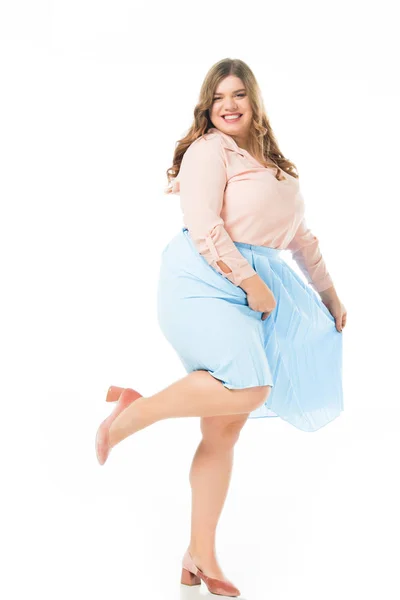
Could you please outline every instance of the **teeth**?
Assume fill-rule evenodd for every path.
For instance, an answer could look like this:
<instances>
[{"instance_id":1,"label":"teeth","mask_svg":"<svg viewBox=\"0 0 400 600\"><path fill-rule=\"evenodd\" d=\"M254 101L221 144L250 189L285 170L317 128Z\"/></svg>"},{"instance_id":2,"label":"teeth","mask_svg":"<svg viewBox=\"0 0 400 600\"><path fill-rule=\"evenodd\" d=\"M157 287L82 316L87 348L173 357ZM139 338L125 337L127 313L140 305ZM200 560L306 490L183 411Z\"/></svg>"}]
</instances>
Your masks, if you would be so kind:
<instances>
[{"instance_id":1,"label":"teeth","mask_svg":"<svg viewBox=\"0 0 400 600\"><path fill-rule=\"evenodd\" d=\"M227 120L235 120L239 118L240 118L241 115L238 115L234 116L224 116L223 118Z\"/></svg>"}]
</instances>

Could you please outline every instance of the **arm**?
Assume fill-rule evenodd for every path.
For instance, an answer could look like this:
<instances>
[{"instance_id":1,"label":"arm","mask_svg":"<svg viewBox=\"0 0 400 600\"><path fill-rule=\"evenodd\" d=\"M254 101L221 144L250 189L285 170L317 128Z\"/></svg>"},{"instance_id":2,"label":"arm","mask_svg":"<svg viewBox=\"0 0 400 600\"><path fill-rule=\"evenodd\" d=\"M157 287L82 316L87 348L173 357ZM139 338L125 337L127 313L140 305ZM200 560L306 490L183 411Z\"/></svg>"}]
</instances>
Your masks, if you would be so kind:
<instances>
[{"instance_id":1,"label":"arm","mask_svg":"<svg viewBox=\"0 0 400 600\"><path fill-rule=\"evenodd\" d=\"M226 185L226 168L224 152L220 139L216 136L207 139L201 138L195 140L186 151L183 157L179 173L180 189L180 203L184 216L184 222L199 252L213 268L237 286L241 284L243 280L257 274L250 264L239 251L224 226L224 222L220 215L223 204L224 192Z\"/></svg>"},{"instance_id":2,"label":"arm","mask_svg":"<svg viewBox=\"0 0 400 600\"><path fill-rule=\"evenodd\" d=\"M307 226L304 216L293 238L287 247L291 251L293 258L296 262L310 285L319 293L327 290L331 287L334 291L333 283L321 253L318 239Z\"/></svg>"}]
</instances>

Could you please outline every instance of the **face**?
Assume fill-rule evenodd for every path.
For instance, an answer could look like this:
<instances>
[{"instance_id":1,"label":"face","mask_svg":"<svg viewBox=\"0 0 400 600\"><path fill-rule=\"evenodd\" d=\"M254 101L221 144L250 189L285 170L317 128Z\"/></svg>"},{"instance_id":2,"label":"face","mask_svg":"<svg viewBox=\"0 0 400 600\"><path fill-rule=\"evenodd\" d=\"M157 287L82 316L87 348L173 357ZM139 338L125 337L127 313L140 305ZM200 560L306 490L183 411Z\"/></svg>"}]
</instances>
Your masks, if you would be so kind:
<instances>
[{"instance_id":1,"label":"face","mask_svg":"<svg viewBox=\"0 0 400 600\"><path fill-rule=\"evenodd\" d=\"M210 119L215 127L225 133L232 136L238 144L244 147L245 145L252 118L252 111L248 97L243 83L241 79L235 76L228 76L219 83L214 93L213 104L210 113ZM239 118L229 119L223 116L237 113L241 115Z\"/></svg>"}]
</instances>

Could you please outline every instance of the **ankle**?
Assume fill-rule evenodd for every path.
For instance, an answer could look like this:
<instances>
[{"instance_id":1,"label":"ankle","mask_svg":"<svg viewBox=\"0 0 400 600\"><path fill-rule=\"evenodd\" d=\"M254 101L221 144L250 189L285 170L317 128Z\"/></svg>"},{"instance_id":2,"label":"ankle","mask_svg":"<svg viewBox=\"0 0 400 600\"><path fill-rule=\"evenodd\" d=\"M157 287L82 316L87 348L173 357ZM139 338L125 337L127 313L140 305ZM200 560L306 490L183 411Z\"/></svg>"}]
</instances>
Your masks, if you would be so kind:
<instances>
[{"instance_id":1,"label":"ankle","mask_svg":"<svg viewBox=\"0 0 400 600\"><path fill-rule=\"evenodd\" d=\"M204 560L214 560L216 557L216 551L215 546L208 544L204 544L194 543L192 541L188 547L189 552L192 557L202 558Z\"/></svg>"}]
</instances>

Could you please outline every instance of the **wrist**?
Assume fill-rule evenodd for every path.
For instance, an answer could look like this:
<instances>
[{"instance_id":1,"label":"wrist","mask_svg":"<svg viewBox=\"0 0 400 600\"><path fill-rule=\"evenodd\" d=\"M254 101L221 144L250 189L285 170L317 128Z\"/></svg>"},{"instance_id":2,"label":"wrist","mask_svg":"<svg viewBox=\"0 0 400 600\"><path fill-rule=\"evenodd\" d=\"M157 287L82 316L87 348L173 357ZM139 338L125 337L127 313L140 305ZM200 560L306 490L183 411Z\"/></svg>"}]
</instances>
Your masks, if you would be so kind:
<instances>
[{"instance_id":1,"label":"wrist","mask_svg":"<svg viewBox=\"0 0 400 600\"><path fill-rule=\"evenodd\" d=\"M254 287L258 285L260 281L263 281L257 273L253 275L242 280L239 287L240 287L247 293L251 291Z\"/></svg>"}]
</instances>

